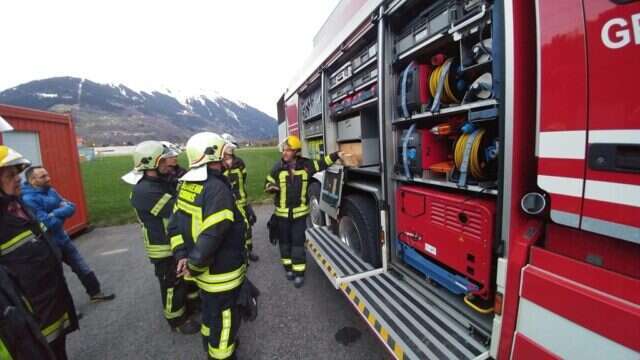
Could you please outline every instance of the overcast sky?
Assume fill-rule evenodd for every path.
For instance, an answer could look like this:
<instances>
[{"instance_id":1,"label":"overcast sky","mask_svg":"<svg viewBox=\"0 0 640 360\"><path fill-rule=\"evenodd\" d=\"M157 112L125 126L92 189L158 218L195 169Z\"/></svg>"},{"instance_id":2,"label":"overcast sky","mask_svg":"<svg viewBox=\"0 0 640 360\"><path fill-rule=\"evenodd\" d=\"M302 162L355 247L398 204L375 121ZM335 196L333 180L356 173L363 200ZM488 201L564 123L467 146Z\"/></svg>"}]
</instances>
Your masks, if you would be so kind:
<instances>
[{"instance_id":1,"label":"overcast sky","mask_svg":"<svg viewBox=\"0 0 640 360\"><path fill-rule=\"evenodd\" d=\"M275 117L277 100L311 51L313 37L339 0L198 0L162 1L132 0L86 1L58 0L53 1L7 0L0 3L0 37L2 41L2 54L0 62L0 91L28 81L56 76L84 77L100 83L122 83L138 89L167 89L194 94L203 89L245 102Z\"/></svg>"}]
</instances>

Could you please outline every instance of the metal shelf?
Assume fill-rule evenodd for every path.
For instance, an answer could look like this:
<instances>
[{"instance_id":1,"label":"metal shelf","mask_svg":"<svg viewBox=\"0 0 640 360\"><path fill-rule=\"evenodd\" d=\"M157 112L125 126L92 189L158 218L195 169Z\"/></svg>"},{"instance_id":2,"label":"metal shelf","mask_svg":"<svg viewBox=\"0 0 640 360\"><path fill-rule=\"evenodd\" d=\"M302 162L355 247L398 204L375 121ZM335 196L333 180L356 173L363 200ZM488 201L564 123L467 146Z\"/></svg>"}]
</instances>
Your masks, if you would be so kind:
<instances>
[{"instance_id":1,"label":"metal shelf","mask_svg":"<svg viewBox=\"0 0 640 360\"><path fill-rule=\"evenodd\" d=\"M400 125L412 122L418 120L426 120L441 117L445 115L449 115L458 113L462 113L470 110L477 109L485 107L494 107L498 105L498 101L494 99L489 99L461 105L444 108L439 111L434 113L429 111L412 115L411 117L405 118L397 118L392 121L392 125Z\"/></svg>"},{"instance_id":2,"label":"metal shelf","mask_svg":"<svg viewBox=\"0 0 640 360\"><path fill-rule=\"evenodd\" d=\"M323 133L319 133L317 134L305 135L304 138L306 140L312 139L321 138L323 137Z\"/></svg>"},{"instance_id":3,"label":"metal shelf","mask_svg":"<svg viewBox=\"0 0 640 360\"><path fill-rule=\"evenodd\" d=\"M416 177L408 178L404 176L399 176L397 175L392 177L394 180L404 182L422 183L423 184L433 185L455 189L468 191L478 193L493 195L498 195L498 189L487 188L476 185L467 185L463 187L459 187L456 183L444 180L431 179L421 178Z\"/></svg>"},{"instance_id":4,"label":"metal shelf","mask_svg":"<svg viewBox=\"0 0 640 360\"><path fill-rule=\"evenodd\" d=\"M308 122L319 119L322 117L322 112L319 113L314 115L313 115L305 119L303 119L303 122Z\"/></svg>"},{"instance_id":5,"label":"metal shelf","mask_svg":"<svg viewBox=\"0 0 640 360\"><path fill-rule=\"evenodd\" d=\"M340 118L355 113L364 108L371 105L376 103L378 101L378 97L377 96L373 98L356 105L346 110L331 115L332 118Z\"/></svg>"}]
</instances>

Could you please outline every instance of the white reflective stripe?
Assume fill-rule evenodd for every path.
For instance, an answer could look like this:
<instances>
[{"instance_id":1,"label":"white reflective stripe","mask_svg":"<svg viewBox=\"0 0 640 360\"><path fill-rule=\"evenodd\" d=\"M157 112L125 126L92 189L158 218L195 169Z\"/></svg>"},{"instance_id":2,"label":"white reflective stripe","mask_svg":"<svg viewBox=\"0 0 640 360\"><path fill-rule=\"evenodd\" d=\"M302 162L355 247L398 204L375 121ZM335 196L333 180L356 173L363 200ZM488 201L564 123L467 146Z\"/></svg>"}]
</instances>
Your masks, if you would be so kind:
<instances>
[{"instance_id":1,"label":"white reflective stripe","mask_svg":"<svg viewBox=\"0 0 640 360\"><path fill-rule=\"evenodd\" d=\"M563 177L543 175L538 175L538 186L544 190L550 193L582 198L584 180L577 178Z\"/></svg>"},{"instance_id":2,"label":"white reflective stripe","mask_svg":"<svg viewBox=\"0 0 640 360\"><path fill-rule=\"evenodd\" d=\"M595 218L583 216L581 226L582 229L596 233L609 236L639 244L640 244L640 228L638 227L617 223Z\"/></svg>"},{"instance_id":3,"label":"white reflective stripe","mask_svg":"<svg viewBox=\"0 0 640 360\"><path fill-rule=\"evenodd\" d=\"M584 159L586 150L586 131L582 130L577 131L560 131L540 132L539 140L538 157L543 158L574 159Z\"/></svg>"},{"instance_id":4,"label":"white reflective stripe","mask_svg":"<svg viewBox=\"0 0 640 360\"><path fill-rule=\"evenodd\" d=\"M580 226L580 215L573 213L552 209L550 212L550 216L552 221L558 224L564 225L576 228Z\"/></svg>"},{"instance_id":5,"label":"white reflective stripe","mask_svg":"<svg viewBox=\"0 0 640 360\"><path fill-rule=\"evenodd\" d=\"M634 129L621 129L619 130L593 130L589 131L589 135L588 140L589 143L601 143L624 144L640 144L640 130Z\"/></svg>"},{"instance_id":6,"label":"white reflective stripe","mask_svg":"<svg viewBox=\"0 0 640 360\"><path fill-rule=\"evenodd\" d=\"M638 359L638 353L631 349L598 334L552 312L522 297L518 309L517 332L521 333L548 351L562 358L569 359Z\"/></svg>"},{"instance_id":7,"label":"white reflective stripe","mask_svg":"<svg viewBox=\"0 0 640 360\"><path fill-rule=\"evenodd\" d=\"M640 186L636 185L591 180L587 180L585 188L585 198L600 201L636 207L640 207Z\"/></svg>"}]
</instances>

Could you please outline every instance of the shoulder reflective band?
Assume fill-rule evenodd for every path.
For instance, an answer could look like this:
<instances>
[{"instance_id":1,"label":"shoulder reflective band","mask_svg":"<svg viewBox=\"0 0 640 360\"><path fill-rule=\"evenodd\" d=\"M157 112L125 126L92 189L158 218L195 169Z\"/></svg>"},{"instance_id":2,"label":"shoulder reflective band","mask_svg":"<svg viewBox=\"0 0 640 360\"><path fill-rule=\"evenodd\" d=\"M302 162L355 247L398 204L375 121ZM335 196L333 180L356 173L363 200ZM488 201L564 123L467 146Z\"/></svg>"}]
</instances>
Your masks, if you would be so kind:
<instances>
[{"instance_id":1,"label":"shoulder reflective band","mask_svg":"<svg viewBox=\"0 0 640 360\"><path fill-rule=\"evenodd\" d=\"M42 334L47 340L50 343L59 337L63 332L66 328L70 326L69 315L66 311L63 316L59 319L42 330Z\"/></svg>"},{"instance_id":2,"label":"shoulder reflective band","mask_svg":"<svg viewBox=\"0 0 640 360\"><path fill-rule=\"evenodd\" d=\"M232 211L228 209L224 209L209 216L203 221L200 232L204 231L210 227L215 225L225 220L234 221L234 215Z\"/></svg>"},{"instance_id":3,"label":"shoulder reflective band","mask_svg":"<svg viewBox=\"0 0 640 360\"><path fill-rule=\"evenodd\" d=\"M35 236L30 229L15 236L9 240L4 243L0 245L0 252L4 255L12 252L28 242L35 240Z\"/></svg>"},{"instance_id":4,"label":"shoulder reflective band","mask_svg":"<svg viewBox=\"0 0 640 360\"><path fill-rule=\"evenodd\" d=\"M150 213L155 216L159 216L158 215L167 203L171 200L172 196L170 194L166 193L158 200L158 201L151 210Z\"/></svg>"},{"instance_id":5,"label":"shoulder reflective band","mask_svg":"<svg viewBox=\"0 0 640 360\"><path fill-rule=\"evenodd\" d=\"M184 244L184 240L181 234L177 234L179 235L175 235L170 238L170 242L171 250L174 251L177 247L182 245Z\"/></svg>"}]
</instances>

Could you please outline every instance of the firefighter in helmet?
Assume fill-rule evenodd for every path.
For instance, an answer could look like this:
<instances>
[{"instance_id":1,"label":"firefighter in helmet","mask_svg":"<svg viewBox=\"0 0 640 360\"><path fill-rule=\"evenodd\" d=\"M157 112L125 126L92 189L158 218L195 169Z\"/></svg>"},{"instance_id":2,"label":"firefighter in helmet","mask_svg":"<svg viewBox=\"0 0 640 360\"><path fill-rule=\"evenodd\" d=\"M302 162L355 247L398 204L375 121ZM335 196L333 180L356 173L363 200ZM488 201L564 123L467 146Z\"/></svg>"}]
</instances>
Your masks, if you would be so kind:
<instances>
[{"instance_id":1,"label":"firefighter in helmet","mask_svg":"<svg viewBox=\"0 0 640 360\"><path fill-rule=\"evenodd\" d=\"M205 351L210 359L224 359L233 357L236 346L236 339L241 317L237 300L246 275L246 265L244 241L245 224L243 215L237 207L231 184L223 174L224 168L223 156L226 147L234 147L217 134L209 132L202 132L191 137L186 144L186 149L190 170L181 178L175 210L169 225L172 250L178 260L178 274L194 277L200 289L202 305L202 326L201 330Z\"/></svg>"},{"instance_id":2,"label":"firefighter in helmet","mask_svg":"<svg viewBox=\"0 0 640 360\"><path fill-rule=\"evenodd\" d=\"M236 199L236 203L244 218L246 227L245 240L245 244L248 254L249 261L259 261L259 256L253 253L252 232L252 227L256 221L256 216L251 206L247 200L247 172L245 164L243 160L235 154L235 149L238 145L237 140L231 135L226 133L221 135L227 143L235 146L227 146L223 155L225 166L224 174L228 179L232 186Z\"/></svg>"},{"instance_id":3,"label":"firefighter in helmet","mask_svg":"<svg viewBox=\"0 0 640 360\"><path fill-rule=\"evenodd\" d=\"M173 161L178 155L176 150L158 141L144 141L136 146L133 157L134 161L134 169L122 179L134 185L130 200L140 222L142 229L144 243L148 258L155 267L155 273L159 281L164 315L172 330L185 334L196 334L199 329L199 324L189 319L192 308L188 302L187 285L183 279L176 275L176 260L172 255L169 238L167 235L166 226L172 213L177 194L175 184L171 178Z\"/></svg>"},{"instance_id":4,"label":"firefighter in helmet","mask_svg":"<svg viewBox=\"0 0 640 360\"><path fill-rule=\"evenodd\" d=\"M51 350L55 359L66 359L66 335L78 328L78 323L75 308L63 274L60 252L47 233L43 225L39 223L20 200L20 173L29 165L29 161L8 146L0 145L0 267L5 275L0 278L0 333L0 358L51 358ZM34 317L29 316L32 309ZM38 319L35 325L33 319Z\"/></svg>"},{"instance_id":5,"label":"firefighter in helmet","mask_svg":"<svg viewBox=\"0 0 640 360\"><path fill-rule=\"evenodd\" d=\"M341 152L332 153L319 160L313 160L305 158L300 155L301 147L301 140L296 136L290 135L279 145L283 156L273 167L266 179L265 192L275 193L275 216L282 263L286 272L286 278L293 281L296 288L303 286L306 267L306 256L304 247L306 223L306 217L310 213L308 190L309 182L313 174L329 167L342 156Z\"/></svg>"}]
</instances>

